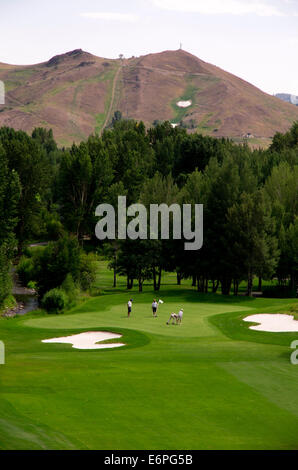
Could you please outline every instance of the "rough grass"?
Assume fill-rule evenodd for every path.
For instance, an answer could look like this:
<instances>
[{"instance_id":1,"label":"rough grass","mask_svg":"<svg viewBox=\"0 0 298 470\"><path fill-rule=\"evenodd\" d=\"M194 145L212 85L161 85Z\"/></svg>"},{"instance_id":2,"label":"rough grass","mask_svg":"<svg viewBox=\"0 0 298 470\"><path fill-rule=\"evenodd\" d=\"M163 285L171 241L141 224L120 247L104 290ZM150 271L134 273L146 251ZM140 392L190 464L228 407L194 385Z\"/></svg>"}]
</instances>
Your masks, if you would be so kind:
<instances>
[{"instance_id":1,"label":"rough grass","mask_svg":"<svg viewBox=\"0 0 298 470\"><path fill-rule=\"evenodd\" d=\"M202 134L207 135L215 129L215 127L213 126L208 125L208 123L212 117L214 113L207 113L201 121L197 127L197 131Z\"/></svg>"},{"instance_id":2,"label":"rough grass","mask_svg":"<svg viewBox=\"0 0 298 470\"><path fill-rule=\"evenodd\" d=\"M205 123L199 128L199 132L213 135L238 138L250 131L258 138L262 136L270 139L277 130L285 133L297 118L298 108L266 94L218 68L203 63L204 73L195 73L191 70L197 70L197 59L188 57L186 63L182 51L176 51L174 59L177 74L170 68L168 77L164 75L167 69L164 65L174 57L172 52L156 56L149 64L153 72L150 76L140 73L139 89L135 89L135 80L124 82L119 78L116 83L114 100L110 101L115 71L119 65L119 60L108 60L110 66L101 72L102 60L94 59L100 68L93 67L91 73L89 68L79 67L82 58L78 57L68 58L57 67L46 67L41 64L23 67L0 64L0 79L5 82L6 90L9 94L9 107L0 108L0 125L4 125L9 121L11 126L28 131L39 126L46 126L53 129L54 135L59 145L67 146L88 137L95 129L100 132L107 119L102 120L96 113L101 110L110 123L113 112L119 109L125 117L141 119L149 127L155 119L170 120L174 122L193 119L198 125L202 119L203 113L213 113L212 124ZM146 58L136 58L122 62L130 67L132 63L139 70ZM179 99L192 99L193 105L189 108L180 108L175 105ZM247 142L254 148L267 145L265 141ZM97 95L103 109L90 105L90 100L97 100ZM24 113L22 103L27 103L29 99L34 102L34 108L29 108L24 104ZM123 96L123 86L125 86L125 95L129 96L129 105ZM91 83L93 91L87 91ZM69 115L74 122L70 124ZM217 119L221 122L213 124ZM182 69L186 75L181 74Z\"/></svg>"}]
</instances>

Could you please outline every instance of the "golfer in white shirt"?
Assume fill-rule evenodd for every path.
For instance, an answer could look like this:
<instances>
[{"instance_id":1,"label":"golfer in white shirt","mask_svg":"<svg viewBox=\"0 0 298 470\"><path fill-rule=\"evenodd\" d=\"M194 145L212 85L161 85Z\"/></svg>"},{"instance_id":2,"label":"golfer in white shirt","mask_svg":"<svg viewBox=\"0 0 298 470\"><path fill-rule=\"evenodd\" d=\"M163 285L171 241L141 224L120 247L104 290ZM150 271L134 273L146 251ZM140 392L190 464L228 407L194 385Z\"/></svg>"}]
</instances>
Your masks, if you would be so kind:
<instances>
[{"instance_id":1,"label":"golfer in white shirt","mask_svg":"<svg viewBox=\"0 0 298 470\"><path fill-rule=\"evenodd\" d=\"M157 316L158 303L157 302L155 298L152 304L152 308L153 316L155 319Z\"/></svg>"},{"instance_id":2,"label":"golfer in white shirt","mask_svg":"<svg viewBox=\"0 0 298 470\"><path fill-rule=\"evenodd\" d=\"M132 311L132 304L133 300L131 298L128 302L127 307L128 305L128 317L129 319Z\"/></svg>"}]
</instances>

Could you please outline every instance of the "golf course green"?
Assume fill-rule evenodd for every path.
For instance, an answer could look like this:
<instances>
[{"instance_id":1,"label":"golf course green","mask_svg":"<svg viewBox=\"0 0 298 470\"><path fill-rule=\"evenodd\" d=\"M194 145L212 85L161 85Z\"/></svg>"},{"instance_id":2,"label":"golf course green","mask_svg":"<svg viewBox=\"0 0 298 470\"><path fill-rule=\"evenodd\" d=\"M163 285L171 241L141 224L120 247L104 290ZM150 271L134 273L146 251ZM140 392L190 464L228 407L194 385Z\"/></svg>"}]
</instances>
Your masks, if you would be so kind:
<instances>
[{"instance_id":1,"label":"golf course green","mask_svg":"<svg viewBox=\"0 0 298 470\"><path fill-rule=\"evenodd\" d=\"M0 340L4 342L6 350L6 364L0 366L0 449L97 449L114 450L147 449L151 450L198 449L298 449L298 367L291 364L291 342L298 339L298 333L268 333L249 330L251 324L243 322L244 317L260 313L288 313L298 308L296 299L256 299L208 294L198 294L187 280L177 287L174 274L166 276L159 296L165 303L159 307L157 318L153 318L150 306L155 295L150 284L145 287L143 293L125 291L124 279L120 280L117 289L112 290L112 274L102 262L97 283L101 294L88 300L62 315L49 315L40 311L12 319L0 318ZM102 350L74 350L71 344L43 344L42 340L72 335L90 331L107 331L123 335L119 342L126 344L122 348ZM177 313L182 306L184 309L183 325L166 325L172 311ZM127 301L133 297L133 309L131 318L127 318Z\"/></svg>"}]
</instances>

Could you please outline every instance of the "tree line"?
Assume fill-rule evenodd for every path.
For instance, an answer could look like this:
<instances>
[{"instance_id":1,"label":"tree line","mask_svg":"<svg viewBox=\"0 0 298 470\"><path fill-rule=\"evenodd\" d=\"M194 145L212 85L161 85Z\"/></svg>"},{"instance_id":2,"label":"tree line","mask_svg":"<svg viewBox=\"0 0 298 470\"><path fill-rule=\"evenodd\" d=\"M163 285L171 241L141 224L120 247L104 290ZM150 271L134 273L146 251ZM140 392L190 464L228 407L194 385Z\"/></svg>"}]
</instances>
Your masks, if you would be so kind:
<instances>
[{"instance_id":1,"label":"tree line","mask_svg":"<svg viewBox=\"0 0 298 470\"><path fill-rule=\"evenodd\" d=\"M0 304L11 289L10 262L23 254L29 241L54 241L44 256L47 261L40 259L33 260L36 281L44 295L47 284L52 288L59 287L72 268L66 272L59 263L54 274L41 269L42 263L47 266L60 249L72 267L71 257L81 253L86 242L108 259L114 272L114 286L118 275L126 276L128 290L137 282L141 292L144 281L151 279L156 291L161 288L163 271L176 271L178 284L184 278L192 278L194 288L207 293L211 282L213 293L220 288L223 294L238 293L239 283L246 280L248 296L252 293L253 278L268 279L277 278L280 283L295 291L298 277L297 259L298 233L297 208L298 154L298 122L286 134L276 133L269 149L252 150L246 145L239 145L226 138L218 139L194 133L189 135L182 127L173 128L169 122L158 123L147 130L143 123L116 116L111 127L103 132L102 136L92 135L85 141L67 148L58 148L51 131L41 128L35 129L31 135L5 127L0 129L0 201L1 215L0 238ZM163 203L204 204L204 247L198 252L184 252L184 241L162 240L112 241L101 244L95 237L95 209L99 204L108 203L115 206L119 195L126 196L128 205L139 202L146 206ZM82 276L74 269L74 277L79 280ZM86 275L86 262L81 261Z\"/></svg>"}]
</instances>

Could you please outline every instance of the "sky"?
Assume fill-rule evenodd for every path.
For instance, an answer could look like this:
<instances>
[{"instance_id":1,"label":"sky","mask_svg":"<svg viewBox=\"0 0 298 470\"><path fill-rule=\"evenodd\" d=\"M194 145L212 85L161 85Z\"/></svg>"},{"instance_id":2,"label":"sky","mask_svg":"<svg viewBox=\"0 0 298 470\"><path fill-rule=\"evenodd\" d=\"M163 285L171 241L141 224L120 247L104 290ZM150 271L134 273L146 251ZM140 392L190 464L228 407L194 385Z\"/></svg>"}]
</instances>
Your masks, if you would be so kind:
<instances>
[{"instance_id":1,"label":"sky","mask_svg":"<svg viewBox=\"0 0 298 470\"><path fill-rule=\"evenodd\" d=\"M55 55L79 48L101 57L117 58L121 52L125 57L138 56L151 53L178 49L182 42L182 48L200 58L244 79L270 94L285 92L298 95L298 0L50 0L0 0L0 62L15 64L31 64L45 61Z\"/></svg>"}]
</instances>

